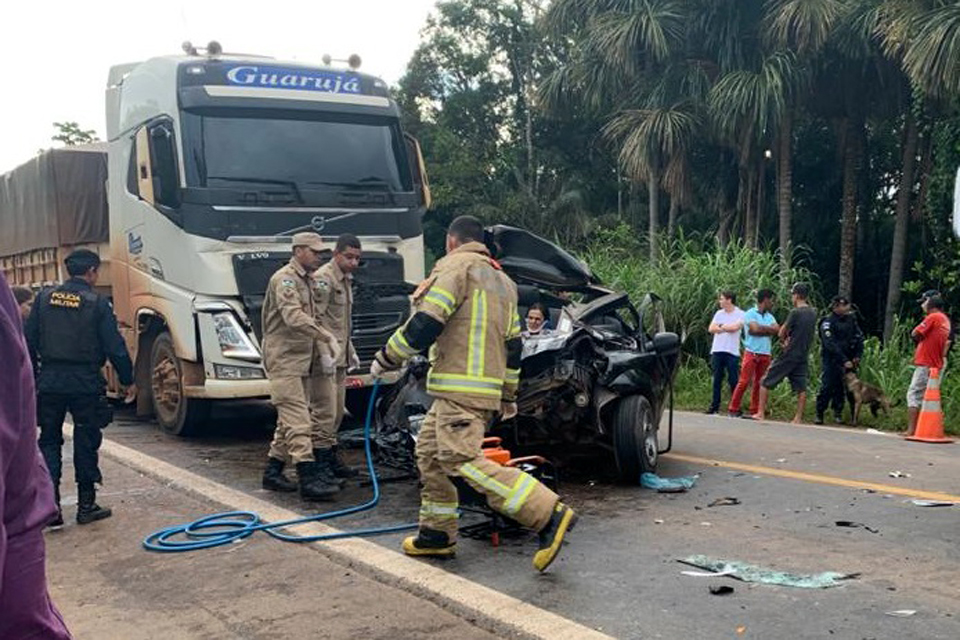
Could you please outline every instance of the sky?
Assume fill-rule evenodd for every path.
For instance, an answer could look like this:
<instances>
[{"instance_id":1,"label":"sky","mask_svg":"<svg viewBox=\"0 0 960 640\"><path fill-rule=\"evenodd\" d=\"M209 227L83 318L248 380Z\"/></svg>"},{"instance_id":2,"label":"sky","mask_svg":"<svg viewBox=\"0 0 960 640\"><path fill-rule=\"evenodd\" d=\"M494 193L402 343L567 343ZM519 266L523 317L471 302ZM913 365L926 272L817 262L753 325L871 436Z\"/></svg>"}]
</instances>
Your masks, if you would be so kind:
<instances>
[{"instance_id":1,"label":"sky","mask_svg":"<svg viewBox=\"0 0 960 640\"><path fill-rule=\"evenodd\" d=\"M420 31L436 0L321 0L312 2L284 0L207 0L181 1L90 0L86 2L55 0L6 0L0 27L0 59L6 60L0 106L0 174L28 160L38 149L51 147L55 121L77 121L83 129L95 129L100 139L105 139L104 90L110 65L179 53L184 39L200 46L216 39L226 52L244 52L319 64L324 53L344 60L353 52L362 56L362 70L396 84L418 43Z\"/></svg>"}]
</instances>

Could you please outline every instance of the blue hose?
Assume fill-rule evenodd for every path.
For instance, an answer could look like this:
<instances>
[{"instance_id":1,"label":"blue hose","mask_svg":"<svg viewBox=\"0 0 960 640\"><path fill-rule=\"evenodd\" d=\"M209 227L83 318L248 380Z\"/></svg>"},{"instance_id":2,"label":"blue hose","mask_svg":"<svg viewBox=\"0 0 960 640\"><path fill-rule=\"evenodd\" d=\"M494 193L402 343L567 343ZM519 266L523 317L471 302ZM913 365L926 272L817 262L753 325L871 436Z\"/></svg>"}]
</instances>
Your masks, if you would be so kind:
<instances>
[{"instance_id":1,"label":"blue hose","mask_svg":"<svg viewBox=\"0 0 960 640\"><path fill-rule=\"evenodd\" d=\"M368 502L348 508L307 517L272 523L263 523L259 515L250 511L230 511L207 516L184 525L179 525L156 531L145 538L142 543L145 549L158 552L184 552L210 548L227 544L247 538L257 531L262 531L279 540L302 543L351 537L372 536L412 530L419 526L415 523L363 529L311 536L301 536L282 531L282 529L303 523L322 521L362 512L374 508L380 500L380 489L371 453L370 436L372 419L380 381L375 381L367 409L364 430L364 442L367 467L372 481L373 495Z\"/></svg>"}]
</instances>

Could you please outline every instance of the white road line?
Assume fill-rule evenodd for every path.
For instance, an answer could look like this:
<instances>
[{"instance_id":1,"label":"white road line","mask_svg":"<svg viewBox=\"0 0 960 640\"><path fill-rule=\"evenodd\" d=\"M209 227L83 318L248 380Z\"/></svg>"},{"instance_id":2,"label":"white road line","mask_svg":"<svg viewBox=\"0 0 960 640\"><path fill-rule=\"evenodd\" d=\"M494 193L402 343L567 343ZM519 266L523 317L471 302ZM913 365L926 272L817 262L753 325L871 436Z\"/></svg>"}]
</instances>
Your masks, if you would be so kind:
<instances>
[{"instance_id":1,"label":"white road line","mask_svg":"<svg viewBox=\"0 0 960 640\"><path fill-rule=\"evenodd\" d=\"M550 639L597 640L611 637L593 629L461 577L363 539L350 538L306 545L342 565L352 568L391 586L397 587L440 605L479 626L499 635ZM303 517L299 514L208 479L104 438L101 452L112 459L171 486L216 503L227 510L250 510L258 513L264 521L273 522ZM303 535L334 533L339 529L319 523L311 523L296 528ZM68 422L64 428L66 435L72 437L73 427Z\"/></svg>"}]
</instances>

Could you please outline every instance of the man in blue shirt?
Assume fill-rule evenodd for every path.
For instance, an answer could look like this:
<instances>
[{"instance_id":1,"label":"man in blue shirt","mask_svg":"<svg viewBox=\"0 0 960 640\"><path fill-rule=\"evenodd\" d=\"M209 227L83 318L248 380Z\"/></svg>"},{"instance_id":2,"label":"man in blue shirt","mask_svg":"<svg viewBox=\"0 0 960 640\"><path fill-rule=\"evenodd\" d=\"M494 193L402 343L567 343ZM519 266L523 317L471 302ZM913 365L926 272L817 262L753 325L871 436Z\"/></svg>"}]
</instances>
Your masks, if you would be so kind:
<instances>
[{"instance_id":1,"label":"man in blue shirt","mask_svg":"<svg viewBox=\"0 0 960 640\"><path fill-rule=\"evenodd\" d=\"M774 293L768 289L761 289L757 295L757 304L744 315L743 338L744 354L738 383L732 395L728 410L731 417L742 417L741 402L748 385L752 384L749 415L756 413L758 408L760 382L765 374L771 362L772 338L778 334L779 326L771 312L774 302Z\"/></svg>"}]
</instances>

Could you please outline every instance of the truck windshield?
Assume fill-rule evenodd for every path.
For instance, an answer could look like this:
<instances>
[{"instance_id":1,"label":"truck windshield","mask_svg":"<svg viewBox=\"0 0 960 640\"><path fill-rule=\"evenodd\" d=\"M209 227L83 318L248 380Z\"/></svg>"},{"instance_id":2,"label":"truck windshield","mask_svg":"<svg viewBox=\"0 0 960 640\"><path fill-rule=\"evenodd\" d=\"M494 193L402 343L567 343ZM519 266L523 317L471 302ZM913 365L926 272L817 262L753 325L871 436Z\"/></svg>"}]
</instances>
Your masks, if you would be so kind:
<instances>
[{"instance_id":1,"label":"truck windshield","mask_svg":"<svg viewBox=\"0 0 960 640\"><path fill-rule=\"evenodd\" d=\"M237 188L238 184L290 185L294 191L313 190L350 190L408 192L413 190L400 131L396 122L383 118L356 120L335 120L208 116L191 117L192 135L188 136L186 154L188 167L187 178L189 186L216 188Z\"/></svg>"}]
</instances>

